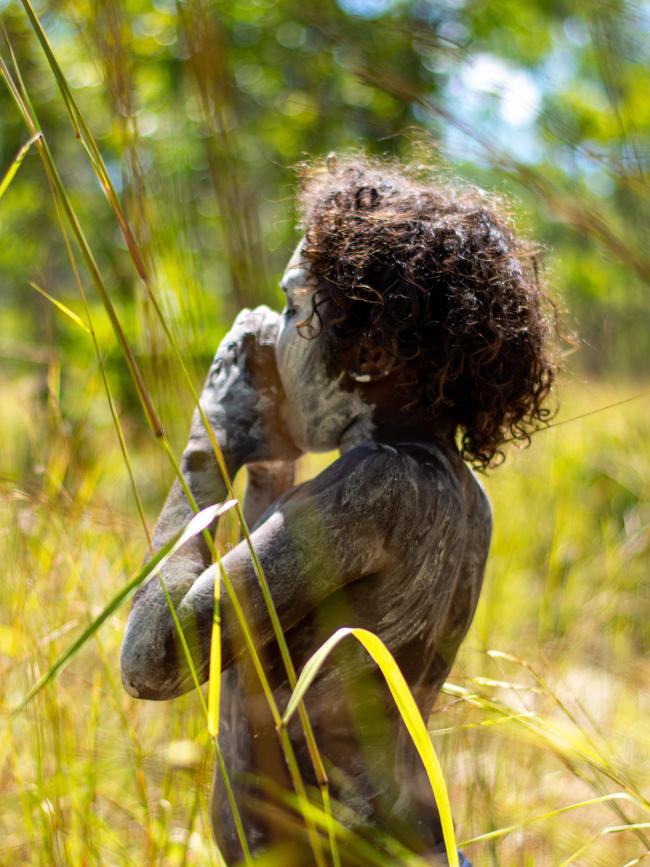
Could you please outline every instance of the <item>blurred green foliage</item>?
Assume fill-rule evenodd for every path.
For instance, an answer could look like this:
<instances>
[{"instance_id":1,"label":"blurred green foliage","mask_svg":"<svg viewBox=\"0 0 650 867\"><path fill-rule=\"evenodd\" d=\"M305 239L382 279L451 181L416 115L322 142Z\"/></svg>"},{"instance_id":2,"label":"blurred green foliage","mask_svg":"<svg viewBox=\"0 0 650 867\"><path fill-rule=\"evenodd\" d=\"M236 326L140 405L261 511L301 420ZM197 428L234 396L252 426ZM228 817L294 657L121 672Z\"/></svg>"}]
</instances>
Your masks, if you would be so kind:
<instances>
[{"instance_id":1,"label":"blurred green foliage","mask_svg":"<svg viewBox=\"0 0 650 867\"><path fill-rule=\"evenodd\" d=\"M633 392L629 378L647 379L650 340L648 205L650 7L647 0L321 0L37 0L35 8L111 172L159 301L198 383L231 317L243 304L278 303L277 278L296 240L295 163L353 147L425 163L446 178L464 179L510 197L518 223L541 244L540 268L580 337L573 378L562 386L563 416L582 415ZM611 823L647 820L647 802L637 797L626 816L605 805L571 814L570 821L530 818L606 791L647 791L649 490L647 412L638 401L539 435L529 453L512 450L505 468L487 481L497 520L485 588L472 630L456 664L452 680L473 691L473 702L442 699L430 724L445 757L457 824L465 837L523 821L526 829L469 847L475 863L544 867L587 847L588 863L608 867L648 853L644 833L609 834ZM89 335L28 285L33 282L82 316L83 311L41 162L33 147L0 202L0 467L4 621L0 626L1 706L11 708L142 560L143 538ZM159 708L129 701L115 677L122 622L108 622L94 646L24 715L11 719L0 742L0 765L7 794L0 862L206 864L211 844L207 826L208 755L201 722L190 697ZM171 439L184 443L191 406L190 396L106 199L65 111L64 103L20 0L0 0L0 56L10 65L9 39L45 135ZM127 437L138 488L150 516L156 514L171 475L161 450L155 448L106 314L82 268L96 335ZM6 90L0 85L0 181L29 134ZM545 739L518 724L532 715L564 728L565 739ZM546 682L543 690L526 667L484 653L494 647L525 657ZM581 368L617 379L586 386ZM327 458L306 457L300 473L311 476Z\"/></svg>"},{"instance_id":2,"label":"blurred green foliage","mask_svg":"<svg viewBox=\"0 0 650 867\"><path fill-rule=\"evenodd\" d=\"M647 240L650 189L648 185L650 11L647 2L543 0L281 0L43 0L34 4L88 122L99 143L154 277L154 288L188 356L203 370L230 318L242 304L277 301L276 279L296 239L293 166L304 158L357 147L440 166L441 171L511 196L522 226L551 254L543 256L551 289L563 297L582 342L577 362L597 372L647 373L650 311L644 296L650 268ZM61 347L83 367L88 363L89 342L28 287L31 279L74 308L77 296L39 159L31 152L0 205L1 353L12 369L39 360L48 347ZM153 388L164 379L166 351L112 215L67 118L59 91L19 1L0 0L0 14L48 141ZM29 136L5 89L0 89L0 173ZM112 339L97 305L96 324L104 351L111 352ZM123 391L128 398L128 380L113 360Z\"/></svg>"}]
</instances>

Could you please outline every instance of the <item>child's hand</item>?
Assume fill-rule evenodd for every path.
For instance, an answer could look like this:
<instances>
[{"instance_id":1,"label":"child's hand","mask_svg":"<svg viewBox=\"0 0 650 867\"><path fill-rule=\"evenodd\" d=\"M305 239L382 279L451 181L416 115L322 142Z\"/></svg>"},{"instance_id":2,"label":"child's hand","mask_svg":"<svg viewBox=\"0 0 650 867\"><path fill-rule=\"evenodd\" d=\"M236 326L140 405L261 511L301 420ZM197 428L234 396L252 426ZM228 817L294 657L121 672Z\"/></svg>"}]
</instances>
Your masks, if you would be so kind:
<instances>
[{"instance_id":1,"label":"child's hand","mask_svg":"<svg viewBox=\"0 0 650 867\"><path fill-rule=\"evenodd\" d=\"M275 344L280 322L280 315L264 305L253 310L245 309L240 312L218 348L200 399L203 407L214 428L220 445L235 464L273 460L294 460L300 453L293 442L282 419L282 405L285 399L277 371L275 356Z\"/></svg>"}]
</instances>

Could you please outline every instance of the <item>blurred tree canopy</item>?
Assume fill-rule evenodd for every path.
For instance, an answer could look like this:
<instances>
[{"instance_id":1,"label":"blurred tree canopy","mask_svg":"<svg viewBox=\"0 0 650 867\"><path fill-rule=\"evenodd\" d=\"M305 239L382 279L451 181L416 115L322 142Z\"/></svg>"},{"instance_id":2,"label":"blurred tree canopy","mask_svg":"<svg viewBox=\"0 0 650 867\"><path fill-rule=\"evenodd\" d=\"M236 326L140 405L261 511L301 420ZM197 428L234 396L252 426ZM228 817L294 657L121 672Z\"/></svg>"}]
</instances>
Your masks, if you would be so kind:
<instances>
[{"instance_id":1,"label":"blurred tree canopy","mask_svg":"<svg viewBox=\"0 0 650 867\"><path fill-rule=\"evenodd\" d=\"M356 147L431 164L442 173L510 196L522 229L541 243L540 265L554 293L561 297L582 343L577 363L597 373L647 375L650 341L648 220L650 192L647 181L650 123L650 4L645 0L338 0L42 0L32 3L105 159L153 278L153 288L187 356L203 371L229 321L241 304L278 303L277 277L296 240L293 167L302 160ZM33 147L0 203L0 290L2 294L0 355L10 370L43 362L60 346L82 367L91 363L87 338L28 285L31 281L78 311L78 296L40 159ZM165 371L165 349L145 291L129 258L123 238L67 116L63 100L20 0L0 0L0 55L10 66L12 49L47 140L130 337L150 378ZM0 86L0 178L29 134L5 86ZM90 295L99 342L108 353L114 343L106 318Z\"/></svg>"}]
</instances>

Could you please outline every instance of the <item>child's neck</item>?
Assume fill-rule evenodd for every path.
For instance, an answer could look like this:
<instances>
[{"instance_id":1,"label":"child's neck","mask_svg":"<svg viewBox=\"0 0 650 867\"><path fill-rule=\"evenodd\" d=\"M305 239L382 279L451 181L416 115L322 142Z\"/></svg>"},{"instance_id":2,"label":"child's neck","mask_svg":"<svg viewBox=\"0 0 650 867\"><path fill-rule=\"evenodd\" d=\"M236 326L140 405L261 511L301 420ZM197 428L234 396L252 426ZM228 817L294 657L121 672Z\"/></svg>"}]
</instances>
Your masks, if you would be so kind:
<instances>
[{"instance_id":1,"label":"child's neck","mask_svg":"<svg viewBox=\"0 0 650 867\"><path fill-rule=\"evenodd\" d=\"M364 442L372 441L388 443L403 442L437 442L444 441L453 444L457 426L447 417L432 417L403 411L381 414L376 408L370 425L367 418L360 419L351 425L344 433L340 442L340 450L344 452Z\"/></svg>"},{"instance_id":2,"label":"child's neck","mask_svg":"<svg viewBox=\"0 0 650 867\"><path fill-rule=\"evenodd\" d=\"M376 421L373 439L384 442L430 442L443 440L453 442L457 426L448 418L440 416L436 417L417 415L407 412L401 411Z\"/></svg>"}]
</instances>

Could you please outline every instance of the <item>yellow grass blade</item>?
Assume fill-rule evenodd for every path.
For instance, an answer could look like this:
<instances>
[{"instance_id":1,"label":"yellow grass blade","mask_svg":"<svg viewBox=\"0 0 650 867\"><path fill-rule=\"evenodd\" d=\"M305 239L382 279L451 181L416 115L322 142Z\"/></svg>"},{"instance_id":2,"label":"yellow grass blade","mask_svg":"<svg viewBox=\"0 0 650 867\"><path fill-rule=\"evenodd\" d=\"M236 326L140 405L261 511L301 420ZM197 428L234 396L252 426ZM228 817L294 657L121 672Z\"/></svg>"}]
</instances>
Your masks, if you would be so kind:
<instances>
[{"instance_id":1,"label":"yellow grass blade","mask_svg":"<svg viewBox=\"0 0 650 867\"><path fill-rule=\"evenodd\" d=\"M30 281L29 285L53 304L88 334L92 333L80 317L69 308L35 283Z\"/></svg>"},{"instance_id":2,"label":"yellow grass blade","mask_svg":"<svg viewBox=\"0 0 650 867\"><path fill-rule=\"evenodd\" d=\"M221 571L221 560L218 556L216 564L216 571L214 585L214 598L213 623L211 635L210 658L210 674L208 692L208 729L210 736L217 738L219 733L219 718L221 683L221 634L220 601Z\"/></svg>"},{"instance_id":3,"label":"yellow grass blade","mask_svg":"<svg viewBox=\"0 0 650 867\"><path fill-rule=\"evenodd\" d=\"M9 168L0 182L0 200L7 190L31 147L42 134L36 133L20 148Z\"/></svg>"},{"instance_id":4,"label":"yellow grass blade","mask_svg":"<svg viewBox=\"0 0 650 867\"><path fill-rule=\"evenodd\" d=\"M282 719L282 725L286 725L329 655L344 638L351 635L358 640L376 663L385 678L390 691L411 738L421 758L428 776L439 812L445 846L450 867L459 867L457 848L448 794L441 766L416 703L404 678L393 656L380 639L370 631L360 628L343 627L335 632L313 655L305 665Z\"/></svg>"}]
</instances>

